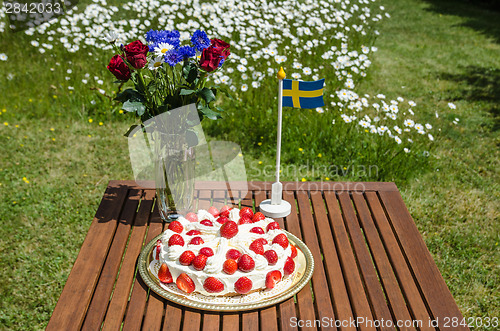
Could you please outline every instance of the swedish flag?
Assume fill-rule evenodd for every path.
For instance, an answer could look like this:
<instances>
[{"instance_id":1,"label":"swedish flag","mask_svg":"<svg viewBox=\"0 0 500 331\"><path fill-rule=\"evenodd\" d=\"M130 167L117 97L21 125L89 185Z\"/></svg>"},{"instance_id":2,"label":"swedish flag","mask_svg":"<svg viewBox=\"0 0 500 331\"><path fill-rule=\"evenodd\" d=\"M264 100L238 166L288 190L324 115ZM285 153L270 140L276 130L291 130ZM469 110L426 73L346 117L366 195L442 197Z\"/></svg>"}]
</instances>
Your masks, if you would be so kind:
<instances>
[{"instance_id":1,"label":"swedish flag","mask_svg":"<svg viewBox=\"0 0 500 331\"><path fill-rule=\"evenodd\" d=\"M324 79L310 82L304 81L297 81L289 79L283 79L283 106L298 108L315 108L324 106L323 93Z\"/></svg>"}]
</instances>

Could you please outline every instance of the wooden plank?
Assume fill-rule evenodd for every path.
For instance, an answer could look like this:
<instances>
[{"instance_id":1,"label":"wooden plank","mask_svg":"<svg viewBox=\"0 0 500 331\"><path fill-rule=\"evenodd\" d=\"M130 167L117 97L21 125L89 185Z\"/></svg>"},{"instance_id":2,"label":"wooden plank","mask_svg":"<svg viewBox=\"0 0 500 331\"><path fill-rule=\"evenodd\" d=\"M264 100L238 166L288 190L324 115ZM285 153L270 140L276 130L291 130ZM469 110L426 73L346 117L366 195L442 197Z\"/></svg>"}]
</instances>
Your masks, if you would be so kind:
<instances>
[{"instance_id":1,"label":"wooden plank","mask_svg":"<svg viewBox=\"0 0 500 331\"><path fill-rule=\"evenodd\" d=\"M80 328L82 324L95 287L96 285L109 248L111 244L124 201L127 196L128 187L122 185L110 184L106 190L76 260L46 329L47 330L75 330Z\"/></svg>"},{"instance_id":2,"label":"wooden plank","mask_svg":"<svg viewBox=\"0 0 500 331\"><path fill-rule=\"evenodd\" d=\"M380 276L380 281L385 291L386 296L394 316L393 321L408 321L412 320L402 293L388 258L377 229L371 216L364 196L360 194L353 194L352 197L368 244L372 253L372 256ZM409 327L401 326L400 330L415 330L415 327Z\"/></svg>"},{"instance_id":3,"label":"wooden plank","mask_svg":"<svg viewBox=\"0 0 500 331\"><path fill-rule=\"evenodd\" d=\"M183 311L179 306L169 301L166 301L165 317L162 331L177 331L181 330Z\"/></svg>"},{"instance_id":4,"label":"wooden plank","mask_svg":"<svg viewBox=\"0 0 500 331\"><path fill-rule=\"evenodd\" d=\"M220 325L220 318L219 314L210 312L207 312L203 314L203 331L219 331Z\"/></svg>"},{"instance_id":5,"label":"wooden plank","mask_svg":"<svg viewBox=\"0 0 500 331\"><path fill-rule=\"evenodd\" d=\"M259 315L258 311L252 311L254 312L249 312L243 313L241 317L242 323L242 331L250 331L259 330Z\"/></svg>"},{"instance_id":6,"label":"wooden plank","mask_svg":"<svg viewBox=\"0 0 500 331\"><path fill-rule=\"evenodd\" d=\"M147 195L140 207L136 217L136 221L134 225L127 249L124 256L121 269L120 269L118 278L116 282L112 298L108 308L104 325L103 330L119 329L122 323L127 305L130 292L136 269L136 262L141 250L147 226L147 222L149 218L152 206L152 201L151 190L144 193ZM135 204L133 211L134 215L137 208ZM117 257L121 262L122 254Z\"/></svg>"},{"instance_id":7,"label":"wooden plank","mask_svg":"<svg viewBox=\"0 0 500 331\"><path fill-rule=\"evenodd\" d=\"M219 211L222 206L226 205L226 193L228 192L221 190L217 190L212 192L213 204Z\"/></svg>"},{"instance_id":8,"label":"wooden plank","mask_svg":"<svg viewBox=\"0 0 500 331\"><path fill-rule=\"evenodd\" d=\"M350 196L348 192L340 192L338 195L344 217L345 223L347 227L358 263L362 279L364 280L366 292L373 312L374 318L379 321L386 320L392 320L392 316L389 310L380 282L379 283L377 272L374 266L358 221ZM395 330L394 325L385 324L381 326L381 330Z\"/></svg>"},{"instance_id":9,"label":"wooden plank","mask_svg":"<svg viewBox=\"0 0 500 331\"><path fill-rule=\"evenodd\" d=\"M129 195L120 218L108 255L91 302L88 309L82 329L85 330L93 330L100 329L103 321L117 275L128 239L135 214L142 192L135 189L129 191Z\"/></svg>"},{"instance_id":10,"label":"wooden plank","mask_svg":"<svg viewBox=\"0 0 500 331\"><path fill-rule=\"evenodd\" d=\"M407 258L418 282L420 288L431 311L434 318L439 320L440 327L443 327L444 317L452 319L455 318L462 322L463 317L445 282L406 207L399 192L380 192L380 196L390 221L397 236L399 243ZM470 329L459 324L454 330L468 330Z\"/></svg>"},{"instance_id":11,"label":"wooden plank","mask_svg":"<svg viewBox=\"0 0 500 331\"><path fill-rule=\"evenodd\" d=\"M185 309L184 311L184 315L183 330L186 331L200 330L201 322L201 312L198 310Z\"/></svg>"},{"instance_id":12,"label":"wooden plank","mask_svg":"<svg viewBox=\"0 0 500 331\"><path fill-rule=\"evenodd\" d=\"M309 286L310 283L297 293L296 298L297 298L298 314L297 318L304 320L313 320L316 318L312 296L311 286ZM290 215L286 217L286 226L287 230L302 240L302 235L299 223L298 215L295 197L293 192L283 191L283 198L291 204L291 211ZM316 330L315 326L310 328L302 328L302 330ZM282 325L286 323L288 328L289 326L287 321L282 321Z\"/></svg>"},{"instance_id":13,"label":"wooden plank","mask_svg":"<svg viewBox=\"0 0 500 331\"><path fill-rule=\"evenodd\" d=\"M334 305L334 309L336 313L336 319L340 321L351 321L354 317L351 307L340 263L329 223L325 205L321 192L311 192L311 199L313 206L315 218L321 245L321 249L325 266L325 271L329 281L330 292L332 296L331 299ZM346 322L342 330L357 330Z\"/></svg>"},{"instance_id":14,"label":"wooden plank","mask_svg":"<svg viewBox=\"0 0 500 331\"><path fill-rule=\"evenodd\" d=\"M345 227L343 219L337 199L334 192L325 192L324 194L329 216L330 225L337 245L337 252L339 257L351 304L352 309L354 314L354 318L361 317L369 320L373 320L373 316L365 292L353 252L351 249L351 243ZM375 330L375 328L364 324L358 327L362 330Z\"/></svg>"},{"instance_id":15,"label":"wooden plank","mask_svg":"<svg viewBox=\"0 0 500 331\"><path fill-rule=\"evenodd\" d=\"M142 329L147 330L156 330L160 329L163 315L164 311L164 302L165 300L152 291L150 290L143 324ZM160 217L158 210L158 206L155 202L155 207L153 211L147 236L146 243L150 241L156 236L162 232L163 228L163 222Z\"/></svg>"},{"instance_id":16,"label":"wooden plank","mask_svg":"<svg viewBox=\"0 0 500 331\"><path fill-rule=\"evenodd\" d=\"M314 294L315 304L317 312L317 318L320 319L325 316L334 318L334 313L329 289L322 261L320 248L317 236L316 228L314 224L309 198L306 192L296 192L302 226L301 227L304 239L312 254L315 261L315 269L312 278L312 283Z\"/></svg>"},{"instance_id":17,"label":"wooden plank","mask_svg":"<svg viewBox=\"0 0 500 331\"><path fill-rule=\"evenodd\" d=\"M366 198L372 213L373 217L391 264L394 272L406 301L410 313L413 319L422 321L422 328L428 328L428 323L425 323L430 320L430 316L411 273L392 230L376 193L372 192L366 192Z\"/></svg>"},{"instance_id":18,"label":"wooden plank","mask_svg":"<svg viewBox=\"0 0 500 331\"><path fill-rule=\"evenodd\" d=\"M198 197L198 208L208 210L211 205L212 207L212 194L210 190L199 190Z\"/></svg>"},{"instance_id":19,"label":"wooden plank","mask_svg":"<svg viewBox=\"0 0 500 331\"><path fill-rule=\"evenodd\" d=\"M126 315L124 320L123 329L124 331L135 330L140 330L142 325L143 317L144 317L149 287L143 281L141 276L137 274L134 284L132 293Z\"/></svg>"},{"instance_id":20,"label":"wooden plank","mask_svg":"<svg viewBox=\"0 0 500 331\"><path fill-rule=\"evenodd\" d=\"M222 314L222 331L238 331L239 329L239 325L240 317L238 313L226 313Z\"/></svg>"},{"instance_id":21,"label":"wooden plank","mask_svg":"<svg viewBox=\"0 0 500 331\"><path fill-rule=\"evenodd\" d=\"M142 278L136 269L136 275L131 296L124 319L123 330L140 330L145 310L149 287L142 281ZM155 190L145 190L145 195L142 203L149 203L148 217L144 216L138 215L134 226L142 226L143 222L146 222L143 228L144 233L147 231L147 224L152 216L151 207L154 201L155 194ZM151 233L146 238L145 243L148 243L153 237ZM141 250L144 246L142 240L141 242ZM145 211L147 208L144 208Z\"/></svg>"},{"instance_id":22,"label":"wooden plank","mask_svg":"<svg viewBox=\"0 0 500 331\"><path fill-rule=\"evenodd\" d=\"M294 297L291 297L291 298L283 302L279 305L280 325L280 330L283 331L288 331L295 330L297 329L292 327L292 322L294 318L297 318L296 309L294 299Z\"/></svg>"},{"instance_id":23,"label":"wooden plank","mask_svg":"<svg viewBox=\"0 0 500 331\"><path fill-rule=\"evenodd\" d=\"M164 299L154 292L150 290L146 313L143 323L142 330L160 330L162 323L163 314L164 308Z\"/></svg>"}]
</instances>

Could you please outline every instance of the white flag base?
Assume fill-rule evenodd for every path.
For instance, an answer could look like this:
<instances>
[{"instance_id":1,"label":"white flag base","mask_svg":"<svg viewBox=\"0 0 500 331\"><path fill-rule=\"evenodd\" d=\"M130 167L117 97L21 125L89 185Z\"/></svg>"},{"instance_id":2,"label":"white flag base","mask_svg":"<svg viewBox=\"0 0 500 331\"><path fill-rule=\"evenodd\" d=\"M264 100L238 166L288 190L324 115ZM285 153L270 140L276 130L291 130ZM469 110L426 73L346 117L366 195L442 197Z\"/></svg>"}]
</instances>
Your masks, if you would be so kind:
<instances>
[{"instance_id":1,"label":"white flag base","mask_svg":"<svg viewBox=\"0 0 500 331\"><path fill-rule=\"evenodd\" d=\"M279 218L288 216L291 212L291 204L284 200L282 200L280 204L271 204L271 199L267 199L267 200L262 201L260 205L259 206L260 211L266 216L272 218Z\"/></svg>"}]
</instances>

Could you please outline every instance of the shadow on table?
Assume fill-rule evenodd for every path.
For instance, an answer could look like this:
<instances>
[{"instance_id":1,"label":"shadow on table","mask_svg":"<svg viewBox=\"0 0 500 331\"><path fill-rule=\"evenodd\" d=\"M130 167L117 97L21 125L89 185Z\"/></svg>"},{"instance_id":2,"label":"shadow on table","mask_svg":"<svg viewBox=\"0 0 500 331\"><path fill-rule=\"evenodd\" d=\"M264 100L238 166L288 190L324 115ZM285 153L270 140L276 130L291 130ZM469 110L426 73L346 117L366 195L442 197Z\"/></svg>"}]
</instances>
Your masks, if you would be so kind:
<instances>
[{"instance_id":1,"label":"shadow on table","mask_svg":"<svg viewBox=\"0 0 500 331\"><path fill-rule=\"evenodd\" d=\"M438 78L458 83L458 87L449 92L453 100L481 101L489 103L489 111L493 117L494 124L491 130L496 132L500 127L500 68L488 68L476 66L468 66L463 69L463 73L458 74L442 73Z\"/></svg>"},{"instance_id":2,"label":"shadow on table","mask_svg":"<svg viewBox=\"0 0 500 331\"><path fill-rule=\"evenodd\" d=\"M427 10L446 15L452 15L459 16L465 19L461 26L469 27L493 39L496 43L500 43L500 1L496 0L423 0L431 5Z\"/></svg>"}]
</instances>

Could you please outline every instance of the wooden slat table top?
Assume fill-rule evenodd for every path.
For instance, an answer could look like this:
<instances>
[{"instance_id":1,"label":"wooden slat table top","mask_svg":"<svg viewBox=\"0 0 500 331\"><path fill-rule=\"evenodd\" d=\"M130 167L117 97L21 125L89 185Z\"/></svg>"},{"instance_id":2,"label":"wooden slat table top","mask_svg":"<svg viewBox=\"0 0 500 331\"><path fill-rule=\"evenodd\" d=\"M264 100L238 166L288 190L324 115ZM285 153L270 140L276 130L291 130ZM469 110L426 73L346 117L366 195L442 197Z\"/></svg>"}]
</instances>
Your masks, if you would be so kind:
<instances>
[{"instance_id":1,"label":"wooden slat table top","mask_svg":"<svg viewBox=\"0 0 500 331\"><path fill-rule=\"evenodd\" d=\"M292 206L291 215L277 220L283 228L293 233L307 244L315 258L315 270L309 286L305 286L296 296L274 306L258 310L235 313L216 313L187 308L165 300L149 290L138 273L136 263L142 247L165 229L155 205L155 191L137 186L134 181L111 181L108 186L47 327L47 330L193 330L334 330L469 330L453 321L462 321L462 315L428 250L394 183L332 182L285 182L283 196ZM239 199L235 202L230 200L224 183L202 182L196 186L196 208L200 209L232 203L239 207L254 207L270 196L271 182L248 182L248 192L232 191L232 196Z\"/></svg>"}]
</instances>

